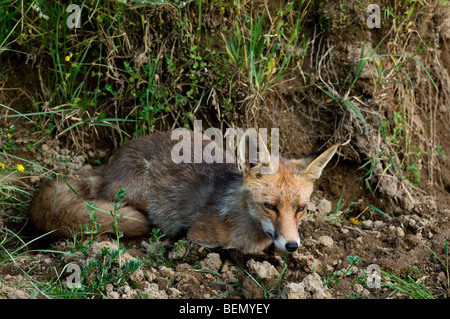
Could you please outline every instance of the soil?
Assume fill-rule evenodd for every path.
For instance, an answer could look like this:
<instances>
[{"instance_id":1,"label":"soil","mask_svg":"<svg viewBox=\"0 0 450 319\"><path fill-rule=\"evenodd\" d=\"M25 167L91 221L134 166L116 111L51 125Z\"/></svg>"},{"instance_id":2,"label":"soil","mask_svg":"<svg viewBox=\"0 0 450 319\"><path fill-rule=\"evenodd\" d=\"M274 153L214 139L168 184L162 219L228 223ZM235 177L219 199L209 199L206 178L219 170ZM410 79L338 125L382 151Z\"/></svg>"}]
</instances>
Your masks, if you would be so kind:
<instances>
[{"instance_id":1,"label":"soil","mask_svg":"<svg viewBox=\"0 0 450 319\"><path fill-rule=\"evenodd\" d=\"M353 122L348 124L353 132L352 140L327 167L315 188L308 211L299 228L301 244L297 252L285 256L273 247L258 255L245 255L237 251L216 249L210 250L190 242L177 239L163 237L160 245L165 248L158 262L152 253L151 237L121 241L128 250L122 257L124 261L149 259L149 263L134 272L128 280L118 286L106 285L105 296L112 299L143 298L197 298L201 299L230 298L365 298L369 299L404 298L410 297L387 286L398 284L391 275L404 278L409 274L416 284L424 284L433 295L442 298L450 298L447 245L450 235L450 155L449 122L450 106L443 102L435 123L436 141L445 152L445 156L435 158L424 167L420 185L413 187L410 181L391 177L385 173L375 184L374 194L366 188L359 169L372 154L378 136L362 136ZM281 142L284 155L295 158L317 149L333 138L334 127L328 124L336 118L328 114L345 112L336 106L332 108L327 100L317 102L321 116L309 112L304 102L306 94L297 89L303 84L299 79L276 86L269 94L268 109L261 114L260 127L280 127L285 136ZM92 244L85 253L73 253L71 240L48 241L44 238L29 245L28 250L38 249L37 253L29 252L12 263L0 268L0 298L41 298L52 297L35 289L34 281L65 281L70 275L65 268L70 262L81 266L94 259L101 260L102 248L118 249L113 240L101 240ZM82 137L83 142L74 146L69 139L56 139L52 136L41 139L30 133L29 127L19 118L14 122L17 127L15 156L34 161L49 169L70 171L74 174L85 165L97 165L105 162L118 145L105 145L101 131ZM34 69L28 66L9 71L2 87L13 88L39 87L39 80ZM344 28L329 37L330 41L338 46L334 51L336 60L351 64L360 48L359 42L351 47L345 39L352 32ZM37 236L22 219L9 218L17 212L9 211L0 217L0 226L18 231L30 240ZM0 90L0 103L16 106L16 110L24 110L29 102L24 89L14 91ZM368 287L366 279L371 265L381 268L381 287ZM41 169L36 168L35 174L17 177L17 181L33 188L39 187ZM441 60L450 72L449 56L450 36L443 34ZM450 14L443 17L436 15L436 27L449 24ZM382 111L394 106L388 99L376 104ZM361 86L362 96L369 96L368 80ZM326 1L330 16L338 7ZM39 142L40 148L30 149L26 146ZM354 37L360 40L367 36L355 33ZM345 218L337 218L341 213L345 213ZM63 256L53 251L67 252ZM370 79L370 68L366 77Z\"/></svg>"}]
</instances>

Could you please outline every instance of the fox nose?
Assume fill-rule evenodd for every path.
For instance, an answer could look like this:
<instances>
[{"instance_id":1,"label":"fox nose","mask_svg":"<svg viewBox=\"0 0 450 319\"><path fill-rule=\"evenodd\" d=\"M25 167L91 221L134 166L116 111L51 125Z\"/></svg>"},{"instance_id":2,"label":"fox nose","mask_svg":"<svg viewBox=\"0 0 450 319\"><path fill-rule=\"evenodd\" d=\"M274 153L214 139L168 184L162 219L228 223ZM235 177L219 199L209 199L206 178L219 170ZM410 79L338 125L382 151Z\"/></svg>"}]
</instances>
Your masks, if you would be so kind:
<instances>
[{"instance_id":1,"label":"fox nose","mask_svg":"<svg viewBox=\"0 0 450 319\"><path fill-rule=\"evenodd\" d=\"M296 242L287 242L285 246L285 247L288 252L293 252L297 250L298 248L298 243Z\"/></svg>"}]
</instances>

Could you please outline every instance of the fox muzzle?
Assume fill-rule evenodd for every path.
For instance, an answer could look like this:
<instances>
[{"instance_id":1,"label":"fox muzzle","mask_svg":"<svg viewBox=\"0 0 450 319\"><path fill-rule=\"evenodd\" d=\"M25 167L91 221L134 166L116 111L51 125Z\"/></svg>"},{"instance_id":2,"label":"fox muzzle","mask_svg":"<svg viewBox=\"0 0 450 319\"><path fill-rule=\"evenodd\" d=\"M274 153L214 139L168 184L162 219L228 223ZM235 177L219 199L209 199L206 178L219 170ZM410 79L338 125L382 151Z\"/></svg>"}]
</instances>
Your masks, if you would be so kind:
<instances>
[{"instance_id":1,"label":"fox muzzle","mask_svg":"<svg viewBox=\"0 0 450 319\"><path fill-rule=\"evenodd\" d=\"M285 249L289 252L293 252L297 250L299 246L297 242L287 242L285 245Z\"/></svg>"}]
</instances>

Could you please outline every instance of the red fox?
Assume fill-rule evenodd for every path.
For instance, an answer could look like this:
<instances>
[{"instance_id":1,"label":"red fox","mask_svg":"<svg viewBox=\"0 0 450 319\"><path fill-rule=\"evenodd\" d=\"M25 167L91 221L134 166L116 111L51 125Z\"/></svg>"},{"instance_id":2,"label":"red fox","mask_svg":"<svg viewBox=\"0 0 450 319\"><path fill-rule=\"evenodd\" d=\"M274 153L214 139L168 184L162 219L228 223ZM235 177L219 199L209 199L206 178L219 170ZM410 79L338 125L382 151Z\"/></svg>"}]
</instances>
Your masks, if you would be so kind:
<instances>
[{"instance_id":1,"label":"red fox","mask_svg":"<svg viewBox=\"0 0 450 319\"><path fill-rule=\"evenodd\" d=\"M169 133L156 133L127 142L111 157L107 165L77 173L77 178L67 178L65 182L60 179L44 181L30 207L29 213L32 224L41 231L64 237L70 236L84 224L91 225L90 215L85 201L96 203L97 223L102 225L101 231L114 235L112 215L106 212L113 210L115 194L119 188L125 188L126 195L118 214L123 216L118 223L119 229L128 237L149 235L152 227L157 227L168 236L183 234L189 239L208 248L220 247L238 249L245 253L258 253L274 242L278 249L284 252L293 252L299 247L300 241L298 230L300 219L306 214L306 207L313 189L313 182L320 177L323 169L338 149L339 143L322 152L316 152L297 160L278 158L277 170L270 174L261 174L263 167L271 167L271 158L266 146L258 135L258 141L247 137L247 130L237 147L245 154L246 141L259 144L259 155L256 163L244 162L239 165L231 163L175 163L171 159L171 150L176 144ZM214 141L203 141L203 146Z\"/></svg>"}]
</instances>

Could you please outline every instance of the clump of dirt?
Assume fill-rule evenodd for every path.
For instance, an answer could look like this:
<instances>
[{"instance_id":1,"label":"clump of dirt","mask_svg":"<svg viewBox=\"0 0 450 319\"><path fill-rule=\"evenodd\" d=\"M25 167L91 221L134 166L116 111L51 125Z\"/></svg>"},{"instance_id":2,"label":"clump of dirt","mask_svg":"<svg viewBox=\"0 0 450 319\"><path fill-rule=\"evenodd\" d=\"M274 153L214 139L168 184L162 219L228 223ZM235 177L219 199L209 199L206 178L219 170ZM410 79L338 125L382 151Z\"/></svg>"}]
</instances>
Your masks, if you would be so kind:
<instances>
[{"instance_id":1,"label":"clump of dirt","mask_svg":"<svg viewBox=\"0 0 450 319\"><path fill-rule=\"evenodd\" d=\"M281 298L286 299L331 299L331 295L329 292L327 287L324 287L323 283L320 277L317 273L311 273L304 278L301 283L290 283L285 286L281 294Z\"/></svg>"}]
</instances>

